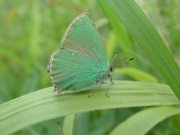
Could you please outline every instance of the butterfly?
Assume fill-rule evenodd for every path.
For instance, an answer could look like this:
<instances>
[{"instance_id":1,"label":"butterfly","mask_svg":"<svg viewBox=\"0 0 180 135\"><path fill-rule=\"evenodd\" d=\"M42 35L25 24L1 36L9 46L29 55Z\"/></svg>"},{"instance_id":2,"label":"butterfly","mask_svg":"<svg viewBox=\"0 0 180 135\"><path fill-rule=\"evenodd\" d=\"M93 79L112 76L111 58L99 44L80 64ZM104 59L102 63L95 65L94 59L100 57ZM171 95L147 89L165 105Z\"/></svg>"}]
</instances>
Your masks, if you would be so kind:
<instances>
[{"instance_id":1,"label":"butterfly","mask_svg":"<svg viewBox=\"0 0 180 135\"><path fill-rule=\"evenodd\" d=\"M48 71L53 85L55 89L61 94L68 93L74 93L82 91L87 89L87 88L102 82L109 78L112 83L112 74L113 68L109 64L107 52L103 43L100 38L100 36L94 23L89 15L85 13L82 13L74 19L67 29L61 41L61 48L57 50L51 55L48 67Z\"/></svg>"}]
</instances>

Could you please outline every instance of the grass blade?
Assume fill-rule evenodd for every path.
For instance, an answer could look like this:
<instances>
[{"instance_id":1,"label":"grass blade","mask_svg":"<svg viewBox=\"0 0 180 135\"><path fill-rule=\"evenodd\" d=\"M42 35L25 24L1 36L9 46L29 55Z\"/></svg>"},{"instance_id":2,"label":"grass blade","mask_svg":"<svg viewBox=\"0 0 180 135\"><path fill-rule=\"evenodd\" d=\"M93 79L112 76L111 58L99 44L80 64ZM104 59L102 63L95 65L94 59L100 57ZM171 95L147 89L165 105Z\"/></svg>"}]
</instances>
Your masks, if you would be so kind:
<instances>
[{"instance_id":1,"label":"grass blade","mask_svg":"<svg viewBox=\"0 0 180 135\"><path fill-rule=\"evenodd\" d=\"M115 128L111 133L111 135L122 135L120 134L129 135L143 135L145 134L151 129L158 123L169 117L173 116L174 115L180 114L180 108L178 107L154 107L156 108L152 108L141 111L134 115L130 117L124 122Z\"/></svg>"},{"instance_id":2,"label":"grass blade","mask_svg":"<svg viewBox=\"0 0 180 135\"><path fill-rule=\"evenodd\" d=\"M114 32L118 38L117 39L120 45L120 46L125 54L126 55L126 59L128 59L132 57L134 57L134 50L128 35L126 30L124 26L122 24L118 19L117 16L115 16L111 10L104 1L105 0L97 0L97 2L100 7L106 15L108 18L112 27Z\"/></svg>"},{"instance_id":3,"label":"grass blade","mask_svg":"<svg viewBox=\"0 0 180 135\"><path fill-rule=\"evenodd\" d=\"M159 81L153 76L147 73L137 69L133 68L117 68L114 73L115 74L124 74L128 75L132 77L136 80L140 81L153 82L155 83Z\"/></svg>"},{"instance_id":4,"label":"grass blade","mask_svg":"<svg viewBox=\"0 0 180 135\"><path fill-rule=\"evenodd\" d=\"M53 92L53 88L47 88L37 91L31 93L12 100L8 102L4 103L0 105L0 133L6 135L33 124L44 121L50 119L55 118L74 113L80 112L91 111L100 109L104 109L126 107L148 106L165 105L169 105L180 104L180 103L172 91L169 86L151 83L138 82L126 81L114 81L113 85L109 86L109 92L110 96L109 98L105 96L105 90L108 86L102 86L95 91L94 95L88 99L89 91L83 92L76 94L58 95L57 93Z\"/></svg>"},{"instance_id":5,"label":"grass blade","mask_svg":"<svg viewBox=\"0 0 180 135\"><path fill-rule=\"evenodd\" d=\"M134 38L145 53L161 74L166 82L169 84L179 98L180 98L180 70L172 55L166 46L165 42L163 40L157 31L152 25L144 14L141 10L137 5L134 0L105 0L119 18L129 32L130 35Z\"/></svg>"},{"instance_id":6,"label":"grass blade","mask_svg":"<svg viewBox=\"0 0 180 135\"><path fill-rule=\"evenodd\" d=\"M65 135L73 135L74 122L75 116L74 114L70 114L72 115L67 115L65 118L65 120L63 126L63 130Z\"/></svg>"}]
</instances>

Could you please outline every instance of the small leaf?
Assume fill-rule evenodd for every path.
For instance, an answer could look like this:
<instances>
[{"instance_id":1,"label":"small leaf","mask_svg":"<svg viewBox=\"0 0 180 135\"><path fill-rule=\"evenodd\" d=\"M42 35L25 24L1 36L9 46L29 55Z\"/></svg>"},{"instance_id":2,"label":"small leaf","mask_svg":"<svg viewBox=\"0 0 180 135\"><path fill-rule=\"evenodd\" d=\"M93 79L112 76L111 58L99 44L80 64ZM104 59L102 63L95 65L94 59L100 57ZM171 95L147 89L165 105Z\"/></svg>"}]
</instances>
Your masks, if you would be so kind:
<instances>
[{"instance_id":1,"label":"small leaf","mask_svg":"<svg viewBox=\"0 0 180 135\"><path fill-rule=\"evenodd\" d=\"M65 120L63 126L63 130L65 135L73 135L73 131L74 123L75 115L73 114L69 115L68 114L65 118Z\"/></svg>"}]
</instances>

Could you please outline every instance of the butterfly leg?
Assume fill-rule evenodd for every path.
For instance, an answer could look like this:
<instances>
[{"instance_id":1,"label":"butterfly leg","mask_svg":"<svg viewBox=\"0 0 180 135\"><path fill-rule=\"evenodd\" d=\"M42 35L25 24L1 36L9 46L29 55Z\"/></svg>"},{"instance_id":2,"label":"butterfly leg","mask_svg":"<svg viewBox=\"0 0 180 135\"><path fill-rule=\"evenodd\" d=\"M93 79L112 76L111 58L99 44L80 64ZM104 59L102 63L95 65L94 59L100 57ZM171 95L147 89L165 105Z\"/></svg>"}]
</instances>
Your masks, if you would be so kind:
<instances>
[{"instance_id":1,"label":"butterfly leg","mask_svg":"<svg viewBox=\"0 0 180 135\"><path fill-rule=\"evenodd\" d=\"M57 87L55 85L54 88L54 92L58 91Z\"/></svg>"},{"instance_id":2,"label":"butterfly leg","mask_svg":"<svg viewBox=\"0 0 180 135\"><path fill-rule=\"evenodd\" d=\"M54 91L56 92L57 91L60 96L62 94L60 89L58 89L55 85L54 87Z\"/></svg>"},{"instance_id":3,"label":"butterfly leg","mask_svg":"<svg viewBox=\"0 0 180 135\"><path fill-rule=\"evenodd\" d=\"M93 95L94 91L93 87L89 95L87 96L90 97Z\"/></svg>"},{"instance_id":4,"label":"butterfly leg","mask_svg":"<svg viewBox=\"0 0 180 135\"><path fill-rule=\"evenodd\" d=\"M108 83L103 81L101 81L101 83L106 85L107 87L106 88L106 96L109 97L110 97L109 92L109 87ZM107 85L108 85L108 86L107 86Z\"/></svg>"},{"instance_id":5,"label":"butterfly leg","mask_svg":"<svg viewBox=\"0 0 180 135\"><path fill-rule=\"evenodd\" d=\"M106 89L106 96L109 97L110 97L109 92L109 87L110 85L108 85L108 87ZM111 85L112 85L113 84L112 75L108 78L110 78Z\"/></svg>"},{"instance_id":6,"label":"butterfly leg","mask_svg":"<svg viewBox=\"0 0 180 135\"><path fill-rule=\"evenodd\" d=\"M109 97L110 97L109 91L109 87L107 87L106 90L106 96Z\"/></svg>"},{"instance_id":7,"label":"butterfly leg","mask_svg":"<svg viewBox=\"0 0 180 135\"><path fill-rule=\"evenodd\" d=\"M92 87L90 94L87 96L90 97L93 95L95 87L99 82L100 81L96 81L94 85Z\"/></svg>"},{"instance_id":8,"label":"butterfly leg","mask_svg":"<svg viewBox=\"0 0 180 135\"><path fill-rule=\"evenodd\" d=\"M111 74L110 78L111 86L113 83L112 76Z\"/></svg>"}]
</instances>

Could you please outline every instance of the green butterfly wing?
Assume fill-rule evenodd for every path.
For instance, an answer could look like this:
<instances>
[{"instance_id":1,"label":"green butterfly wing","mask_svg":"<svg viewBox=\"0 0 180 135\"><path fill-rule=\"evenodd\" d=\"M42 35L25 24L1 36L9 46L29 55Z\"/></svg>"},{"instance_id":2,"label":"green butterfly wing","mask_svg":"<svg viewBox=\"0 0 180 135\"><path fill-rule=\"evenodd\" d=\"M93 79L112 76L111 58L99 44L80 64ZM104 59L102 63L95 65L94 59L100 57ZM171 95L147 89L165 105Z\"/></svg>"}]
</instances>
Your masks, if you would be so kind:
<instances>
[{"instance_id":1,"label":"green butterfly wing","mask_svg":"<svg viewBox=\"0 0 180 135\"><path fill-rule=\"evenodd\" d=\"M75 18L74 20L68 28L63 38L62 39L61 44L63 48L67 48L78 51L80 53L88 55L91 57L95 58L99 63L103 64L107 64L108 62L108 58L106 50L104 45L101 40L98 32L94 23L88 14L84 14L84 13Z\"/></svg>"},{"instance_id":2,"label":"green butterfly wing","mask_svg":"<svg viewBox=\"0 0 180 135\"><path fill-rule=\"evenodd\" d=\"M93 22L87 14L82 14L76 18L69 27L66 32L61 42L62 48L52 54L49 65L49 70L51 78L52 81L55 87L62 92L75 92L83 90L83 88L85 88L97 83L98 82L104 80L107 76L109 65L107 54L107 53L103 44L100 38L95 26Z\"/></svg>"}]
</instances>

